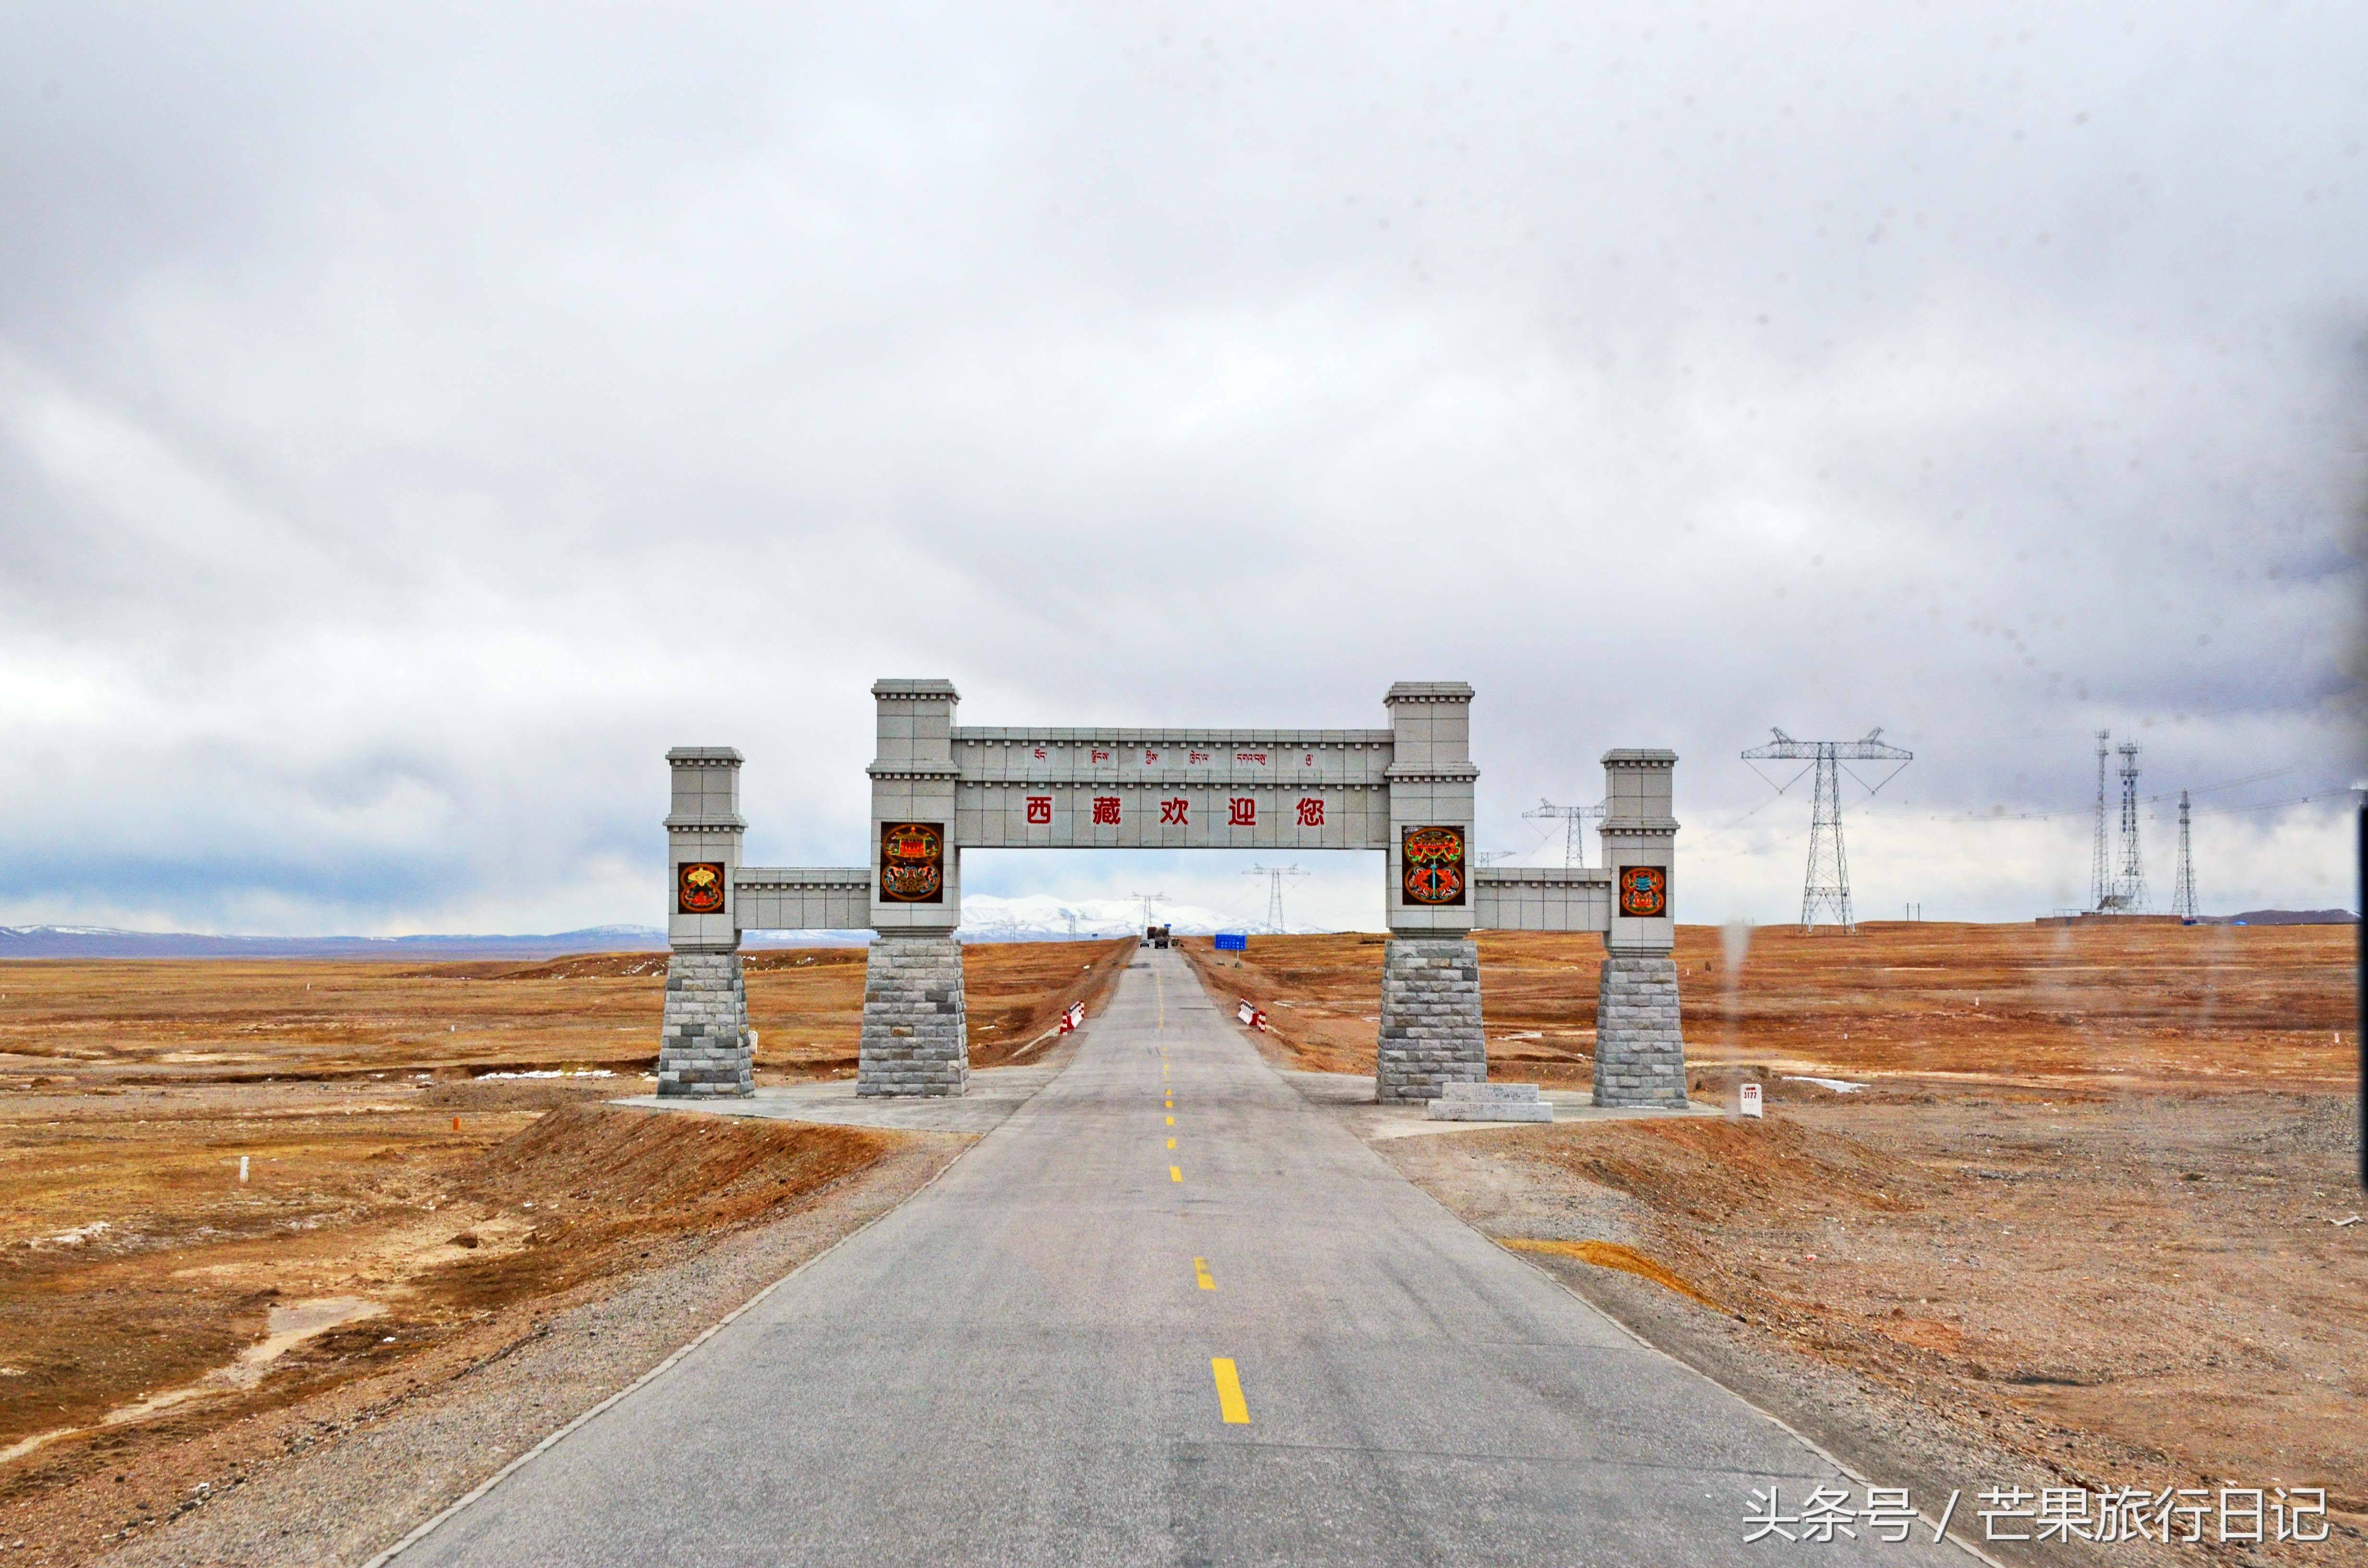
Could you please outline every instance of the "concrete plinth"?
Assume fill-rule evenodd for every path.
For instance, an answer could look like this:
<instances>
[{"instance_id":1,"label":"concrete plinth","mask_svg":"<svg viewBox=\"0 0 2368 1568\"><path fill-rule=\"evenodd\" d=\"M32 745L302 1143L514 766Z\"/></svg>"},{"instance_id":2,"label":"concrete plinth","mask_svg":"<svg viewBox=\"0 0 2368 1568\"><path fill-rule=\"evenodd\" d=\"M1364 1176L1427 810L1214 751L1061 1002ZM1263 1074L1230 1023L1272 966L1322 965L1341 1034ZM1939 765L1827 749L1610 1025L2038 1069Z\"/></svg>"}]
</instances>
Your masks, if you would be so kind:
<instances>
[{"instance_id":1,"label":"concrete plinth","mask_svg":"<svg viewBox=\"0 0 2368 1568\"><path fill-rule=\"evenodd\" d=\"M1594 1104L1603 1107L1685 1106L1686 1076L1676 963L1668 956L1606 955L1600 979L1596 1061L1594 1068Z\"/></svg>"},{"instance_id":2,"label":"concrete plinth","mask_svg":"<svg viewBox=\"0 0 2368 1568\"><path fill-rule=\"evenodd\" d=\"M860 1096L959 1096L965 1092L969 1076L962 948L951 935L882 935L869 949L857 1091Z\"/></svg>"},{"instance_id":3,"label":"concrete plinth","mask_svg":"<svg viewBox=\"0 0 2368 1568\"><path fill-rule=\"evenodd\" d=\"M1551 1123L1554 1119L1552 1105L1542 1098L1536 1084L1456 1083L1446 1085L1440 1097L1430 1102L1426 1112L1429 1120Z\"/></svg>"},{"instance_id":4,"label":"concrete plinth","mask_svg":"<svg viewBox=\"0 0 2368 1568\"><path fill-rule=\"evenodd\" d=\"M1487 1069L1476 943L1467 939L1393 937L1385 944L1375 1090L1380 1103L1426 1102L1440 1097L1447 1084L1486 1083Z\"/></svg>"},{"instance_id":5,"label":"concrete plinth","mask_svg":"<svg viewBox=\"0 0 2368 1568\"><path fill-rule=\"evenodd\" d=\"M662 1096L746 1096L753 1092L753 1069L741 956L735 952L676 952L669 957L657 1076L657 1094Z\"/></svg>"}]
</instances>

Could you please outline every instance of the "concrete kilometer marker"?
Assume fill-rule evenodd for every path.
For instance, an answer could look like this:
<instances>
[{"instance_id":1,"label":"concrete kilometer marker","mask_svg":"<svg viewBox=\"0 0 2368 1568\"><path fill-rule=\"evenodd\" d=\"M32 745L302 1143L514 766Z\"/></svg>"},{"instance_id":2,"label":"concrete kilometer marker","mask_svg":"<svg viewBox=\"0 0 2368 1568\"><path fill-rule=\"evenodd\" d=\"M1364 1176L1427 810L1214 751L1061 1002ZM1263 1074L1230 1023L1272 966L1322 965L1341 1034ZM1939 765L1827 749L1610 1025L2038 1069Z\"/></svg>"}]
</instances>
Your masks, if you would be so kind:
<instances>
[{"instance_id":1,"label":"concrete kilometer marker","mask_svg":"<svg viewBox=\"0 0 2368 1568\"><path fill-rule=\"evenodd\" d=\"M1249 1418L1235 1360L1224 1358L1212 1358L1212 1373L1219 1399L1222 1419L1227 1425L1249 1425Z\"/></svg>"}]
</instances>

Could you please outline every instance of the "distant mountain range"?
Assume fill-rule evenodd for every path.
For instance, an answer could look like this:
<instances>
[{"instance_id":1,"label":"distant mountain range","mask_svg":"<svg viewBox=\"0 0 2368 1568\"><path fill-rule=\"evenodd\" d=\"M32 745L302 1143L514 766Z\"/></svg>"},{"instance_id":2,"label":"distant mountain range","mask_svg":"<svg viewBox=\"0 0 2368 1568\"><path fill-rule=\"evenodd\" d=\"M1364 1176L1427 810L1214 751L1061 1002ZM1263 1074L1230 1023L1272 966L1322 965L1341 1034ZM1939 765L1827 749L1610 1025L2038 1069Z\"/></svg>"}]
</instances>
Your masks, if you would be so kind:
<instances>
[{"instance_id":1,"label":"distant mountain range","mask_svg":"<svg viewBox=\"0 0 2368 1568\"><path fill-rule=\"evenodd\" d=\"M666 942L662 929L634 926L605 926L545 935L438 934L381 937L341 936L313 937L262 937L146 932L88 926L0 926L0 959L369 958L436 959L477 958L545 958L577 952L663 949Z\"/></svg>"},{"instance_id":2,"label":"distant mountain range","mask_svg":"<svg viewBox=\"0 0 2368 1568\"><path fill-rule=\"evenodd\" d=\"M572 953L665 950L666 933L654 926L608 925L548 934L427 934L381 937L346 936L302 937L132 931L108 927L43 925L0 927L0 959L270 959L291 958L437 960L498 959L541 960ZM961 937L967 941L1038 941L1106 938L1135 933L1141 912L1139 902L1121 900L1062 901L1043 895L1009 899L975 894L965 899ZM870 931L846 930L754 934L746 944L750 949L868 944ZM1155 914L1179 934L1207 934L1219 928L1220 916L1210 911L1181 905L1157 907Z\"/></svg>"},{"instance_id":3,"label":"distant mountain range","mask_svg":"<svg viewBox=\"0 0 2368 1568\"><path fill-rule=\"evenodd\" d=\"M2308 925L2340 925L2357 924L2360 916L2345 909L2296 910L2263 909L2244 912L2226 917L2215 917L2213 923L2262 926Z\"/></svg>"}]
</instances>

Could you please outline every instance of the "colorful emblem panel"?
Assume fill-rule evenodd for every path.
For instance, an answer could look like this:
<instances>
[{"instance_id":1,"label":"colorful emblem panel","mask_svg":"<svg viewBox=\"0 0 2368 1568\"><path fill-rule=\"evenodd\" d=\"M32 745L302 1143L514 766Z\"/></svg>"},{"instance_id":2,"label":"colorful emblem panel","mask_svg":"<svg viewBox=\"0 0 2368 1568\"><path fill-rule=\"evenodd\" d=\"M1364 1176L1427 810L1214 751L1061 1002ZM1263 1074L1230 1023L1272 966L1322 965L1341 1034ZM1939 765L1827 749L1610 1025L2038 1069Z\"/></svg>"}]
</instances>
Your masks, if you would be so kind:
<instances>
[{"instance_id":1,"label":"colorful emblem panel","mask_svg":"<svg viewBox=\"0 0 2368 1568\"><path fill-rule=\"evenodd\" d=\"M1634 919L1662 917L1668 915L1668 871L1665 868L1645 866L1623 866L1619 869L1617 879L1619 914Z\"/></svg>"},{"instance_id":2,"label":"colorful emblem panel","mask_svg":"<svg viewBox=\"0 0 2368 1568\"><path fill-rule=\"evenodd\" d=\"M879 892L883 903L942 903L944 888L944 824L938 823L886 824L882 829Z\"/></svg>"},{"instance_id":3,"label":"colorful emblem panel","mask_svg":"<svg viewBox=\"0 0 2368 1568\"><path fill-rule=\"evenodd\" d=\"M678 863L677 910L682 915L711 915L723 913L725 906L726 885L724 863L702 861Z\"/></svg>"},{"instance_id":4,"label":"colorful emblem panel","mask_svg":"<svg viewBox=\"0 0 2368 1568\"><path fill-rule=\"evenodd\" d=\"M1420 906L1461 906L1466 903L1465 835L1462 828L1451 826L1407 827L1402 831L1402 892L1405 903Z\"/></svg>"}]
</instances>

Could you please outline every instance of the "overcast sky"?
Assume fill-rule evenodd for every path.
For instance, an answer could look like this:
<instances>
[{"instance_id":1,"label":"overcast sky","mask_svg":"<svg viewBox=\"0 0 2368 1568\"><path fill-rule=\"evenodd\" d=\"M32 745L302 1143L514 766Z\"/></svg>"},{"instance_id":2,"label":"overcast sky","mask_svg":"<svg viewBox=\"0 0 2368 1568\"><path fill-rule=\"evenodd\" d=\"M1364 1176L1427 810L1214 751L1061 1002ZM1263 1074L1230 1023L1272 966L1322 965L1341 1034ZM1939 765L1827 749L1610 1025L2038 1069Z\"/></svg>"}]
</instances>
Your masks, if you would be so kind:
<instances>
[{"instance_id":1,"label":"overcast sky","mask_svg":"<svg viewBox=\"0 0 2368 1568\"><path fill-rule=\"evenodd\" d=\"M0 6L0 920L278 933L517 930L661 920L667 746L738 745L756 863L859 863L875 676L950 676L965 722L1377 726L1393 679L1472 681L1483 845L1560 861L1524 807L1599 798L1604 748L1677 748L1680 919L1795 916L1809 812L1805 781L1781 799L1736 754L1767 737L1886 734L1918 760L1872 801L1851 785L1850 857L1861 914L2021 919L2086 897L2092 730L2143 742L2146 793L2191 788L2206 909L2353 903L2340 789L2362 774L2361 506L2368 481L2368 8L2356 4L1305 7L655 7ZM1235 857L975 855L971 891L1087 897L1137 888L1257 915L1265 900ZM1293 892L1295 920L1377 925L1378 861L1333 856ZM2171 818L2152 817L2146 848L2157 901L2172 880Z\"/></svg>"}]
</instances>

